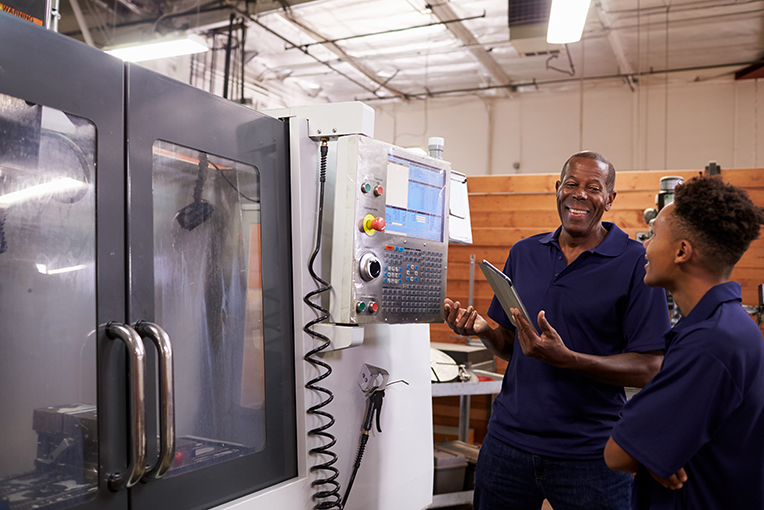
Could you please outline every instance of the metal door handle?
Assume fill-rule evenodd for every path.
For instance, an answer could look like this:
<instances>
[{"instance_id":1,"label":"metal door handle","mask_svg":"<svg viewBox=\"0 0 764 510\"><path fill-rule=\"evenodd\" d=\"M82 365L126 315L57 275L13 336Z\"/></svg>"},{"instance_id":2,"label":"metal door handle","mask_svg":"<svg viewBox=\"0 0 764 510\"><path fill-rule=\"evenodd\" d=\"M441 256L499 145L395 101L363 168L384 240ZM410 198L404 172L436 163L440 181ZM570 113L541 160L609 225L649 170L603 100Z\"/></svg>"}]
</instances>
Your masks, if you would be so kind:
<instances>
[{"instance_id":1,"label":"metal door handle","mask_svg":"<svg viewBox=\"0 0 764 510\"><path fill-rule=\"evenodd\" d=\"M130 460L126 470L122 473L116 473L109 475L108 480L109 489L115 492L123 488L129 488L136 484L142 477L146 467L146 417L145 394L145 360L146 352L141 338L133 328L117 322L111 322L106 325L106 336L111 339L118 339L124 342L128 350L129 384L131 429Z\"/></svg>"},{"instance_id":2,"label":"metal door handle","mask_svg":"<svg viewBox=\"0 0 764 510\"><path fill-rule=\"evenodd\" d=\"M147 468L142 479L144 482L160 478L169 470L174 459L175 437L174 392L173 357L169 335L157 324L146 321L139 321L134 324L134 328L141 337L150 339L156 345L159 356L158 366L160 391L160 450L157 460L153 466Z\"/></svg>"}]
</instances>

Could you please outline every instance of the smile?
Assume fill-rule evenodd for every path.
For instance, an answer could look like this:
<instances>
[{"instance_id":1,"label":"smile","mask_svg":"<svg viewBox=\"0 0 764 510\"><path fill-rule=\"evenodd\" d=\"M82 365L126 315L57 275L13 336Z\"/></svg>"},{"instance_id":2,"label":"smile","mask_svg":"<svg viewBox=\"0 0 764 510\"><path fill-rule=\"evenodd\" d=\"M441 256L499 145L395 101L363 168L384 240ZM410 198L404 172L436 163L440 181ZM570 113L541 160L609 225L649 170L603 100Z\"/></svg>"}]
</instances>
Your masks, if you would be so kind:
<instances>
[{"instance_id":1,"label":"smile","mask_svg":"<svg viewBox=\"0 0 764 510\"><path fill-rule=\"evenodd\" d=\"M587 212L589 211L575 209L568 207L569 211L573 214L579 214L581 215L589 213Z\"/></svg>"}]
</instances>

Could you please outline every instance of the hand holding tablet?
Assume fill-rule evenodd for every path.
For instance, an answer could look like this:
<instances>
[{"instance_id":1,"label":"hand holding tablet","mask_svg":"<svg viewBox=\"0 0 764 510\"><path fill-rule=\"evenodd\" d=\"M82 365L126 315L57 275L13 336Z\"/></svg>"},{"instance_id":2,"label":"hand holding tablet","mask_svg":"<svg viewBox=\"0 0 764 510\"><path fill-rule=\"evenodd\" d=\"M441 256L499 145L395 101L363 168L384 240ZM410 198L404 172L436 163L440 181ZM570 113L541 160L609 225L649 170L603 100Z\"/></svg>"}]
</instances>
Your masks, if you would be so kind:
<instances>
[{"instance_id":1,"label":"hand holding tablet","mask_svg":"<svg viewBox=\"0 0 764 510\"><path fill-rule=\"evenodd\" d=\"M517 327L510 309L515 308L519 310L532 328L534 323L531 319L524 305L521 300L511 279L485 259L478 263L489 284L490 284L498 300L511 322Z\"/></svg>"}]
</instances>

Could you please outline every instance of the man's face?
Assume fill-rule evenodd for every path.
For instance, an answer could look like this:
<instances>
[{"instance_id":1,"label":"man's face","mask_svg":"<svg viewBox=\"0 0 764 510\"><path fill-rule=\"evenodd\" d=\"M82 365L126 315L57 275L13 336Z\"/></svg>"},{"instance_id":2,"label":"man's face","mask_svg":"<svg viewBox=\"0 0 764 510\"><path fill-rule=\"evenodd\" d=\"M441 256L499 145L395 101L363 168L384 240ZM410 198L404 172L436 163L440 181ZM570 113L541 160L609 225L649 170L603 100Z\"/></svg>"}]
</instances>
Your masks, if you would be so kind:
<instances>
[{"instance_id":1,"label":"man's face","mask_svg":"<svg viewBox=\"0 0 764 510\"><path fill-rule=\"evenodd\" d=\"M609 210L615 198L616 192L607 190L606 183L608 172L607 165L593 159L585 158L572 158L563 180L556 183L558 213L564 230L569 234L575 237L587 236L597 232L600 226L602 216L605 211Z\"/></svg>"},{"instance_id":2,"label":"man's face","mask_svg":"<svg viewBox=\"0 0 764 510\"><path fill-rule=\"evenodd\" d=\"M674 207L673 203L662 209L655 219L651 221L650 230L651 236L644 244L646 251L647 264L645 266L646 273L644 279L645 284L649 286L662 286L670 289L673 270L675 266L674 261L677 245L669 217Z\"/></svg>"}]
</instances>

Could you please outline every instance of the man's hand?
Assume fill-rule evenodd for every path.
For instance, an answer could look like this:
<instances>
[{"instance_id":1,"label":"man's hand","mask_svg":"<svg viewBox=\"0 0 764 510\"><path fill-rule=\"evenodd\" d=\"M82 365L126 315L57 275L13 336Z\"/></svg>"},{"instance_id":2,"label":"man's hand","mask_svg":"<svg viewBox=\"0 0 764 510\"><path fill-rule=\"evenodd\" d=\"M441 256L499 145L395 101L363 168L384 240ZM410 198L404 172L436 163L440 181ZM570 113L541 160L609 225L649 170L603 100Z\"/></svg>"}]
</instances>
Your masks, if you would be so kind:
<instances>
[{"instance_id":1,"label":"man's hand","mask_svg":"<svg viewBox=\"0 0 764 510\"><path fill-rule=\"evenodd\" d=\"M683 483L687 481L688 477L684 469L685 468L680 468L675 474L671 475L668 479L664 479L659 476L651 471L647 470L653 478L664 487L673 490L677 490L683 488Z\"/></svg>"},{"instance_id":2,"label":"man's hand","mask_svg":"<svg viewBox=\"0 0 764 510\"><path fill-rule=\"evenodd\" d=\"M459 335L470 336L479 336L487 334L491 329L490 325L477 312L471 305L465 309L461 307L459 300L455 302L447 298L444 301L445 315L445 319L450 328Z\"/></svg>"},{"instance_id":3,"label":"man's hand","mask_svg":"<svg viewBox=\"0 0 764 510\"><path fill-rule=\"evenodd\" d=\"M525 355L545 362L554 366L564 366L575 354L567 348L556 331L546 320L544 310L540 311L537 320L542 332L541 337L516 308L510 309L517 327L518 337L522 350Z\"/></svg>"}]
</instances>

